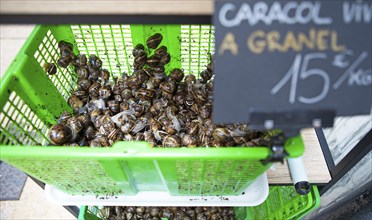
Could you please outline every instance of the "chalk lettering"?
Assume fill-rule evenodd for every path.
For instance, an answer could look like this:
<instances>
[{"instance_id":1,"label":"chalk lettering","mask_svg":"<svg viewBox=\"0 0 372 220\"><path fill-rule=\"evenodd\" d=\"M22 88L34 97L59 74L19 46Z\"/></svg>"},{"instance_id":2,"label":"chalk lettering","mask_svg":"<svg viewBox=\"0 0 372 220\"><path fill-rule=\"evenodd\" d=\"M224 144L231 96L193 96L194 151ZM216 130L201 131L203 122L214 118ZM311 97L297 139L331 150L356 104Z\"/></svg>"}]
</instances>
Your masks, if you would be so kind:
<instances>
[{"instance_id":1,"label":"chalk lettering","mask_svg":"<svg viewBox=\"0 0 372 220\"><path fill-rule=\"evenodd\" d=\"M252 52L258 54L262 53L266 50L273 52L286 52L290 50L297 52L301 52L305 48L312 50L316 50L323 51L330 50L334 52L339 52L345 50L346 46L339 44L337 32L326 29L317 30L315 29L310 29L307 34L302 32L296 33L289 31L282 37L278 31L271 31L267 33L261 30L258 30L249 35L247 42L248 49Z\"/></svg>"},{"instance_id":2,"label":"chalk lettering","mask_svg":"<svg viewBox=\"0 0 372 220\"><path fill-rule=\"evenodd\" d=\"M285 2L274 1L270 6L268 2L257 2L251 6L249 3L242 3L238 9L233 3L227 3L222 6L218 14L218 19L221 24L226 27L233 27L241 25L242 22L246 21L249 25L253 26L261 22L266 25L270 25L274 22L278 22L281 24L304 24L313 23L317 25L325 25L332 24L333 20L329 17L320 17L321 7L321 3L309 1L297 2L293 1Z\"/></svg>"},{"instance_id":3,"label":"chalk lettering","mask_svg":"<svg viewBox=\"0 0 372 220\"><path fill-rule=\"evenodd\" d=\"M256 31L248 37L247 43L248 49L249 47L251 51L255 53L261 53L264 51L266 44L264 39L263 39L265 36L265 32L261 31ZM277 31L276 33L279 35L279 34Z\"/></svg>"},{"instance_id":4,"label":"chalk lettering","mask_svg":"<svg viewBox=\"0 0 372 220\"><path fill-rule=\"evenodd\" d=\"M335 90L337 90L347 79L348 81L347 85L350 86L356 85L359 86L367 85L371 85L371 78L370 73L371 75L371 69L364 70L360 69L357 70L358 66L368 57L368 52L364 51L349 67L339 79L334 83L333 88Z\"/></svg>"},{"instance_id":5,"label":"chalk lettering","mask_svg":"<svg viewBox=\"0 0 372 220\"><path fill-rule=\"evenodd\" d=\"M361 86L370 86L372 82L371 80L372 78L372 69L362 70L364 69L359 69L349 75L348 86L354 86L352 85Z\"/></svg>"},{"instance_id":6,"label":"chalk lettering","mask_svg":"<svg viewBox=\"0 0 372 220\"><path fill-rule=\"evenodd\" d=\"M367 23L367 24L372 22L372 4L367 2L359 1L354 2L344 1L343 4L343 19L345 23L349 24L353 22L358 23Z\"/></svg>"},{"instance_id":7,"label":"chalk lettering","mask_svg":"<svg viewBox=\"0 0 372 220\"><path fill-rule=\"evenodd\" d=\"M293 104L296 100L298 79L304 80L311 76L315 77L315 76L319 77L323 83L323 87L318 96L310 97L299 96L297 101L307 104L311 104L319 102L325 98L328 93L330 85L330 80L328 75L325 71L316 68L308 69L309 62L314 59L326 59L327 57L325 53L312 53L304 56L303 61L302 60L302 54L297 54L292 65L289 70L286 74L271 90L271 94L275 95L277 93L283 88L285 84L290 81L289 103Z\"/></svg>"},{"instance_id":8,"label":"chalk lettering","mask_svg":"<svg viewBox=\"0 0 372 220\"><path fill-rule=\"evenodd\" d=\"M332 63L333 66L341 68L346 68L351 63L347 60L347 56L351 56L353 55L353 51L350 50L346 50L336 55L335 56Z\"/></svg>"},{"instance_id":9,"label":"chalk lettering","mask_svg":"<svg viewBox=\"0 0 372 220\"><path fill-rule=\"evenodd\" d=\"M328 75L324 70L316 68L310 69L308 69L309 62L314 59L326 59L327 55L324 53L314 53L310 54L304 55L303 64L300 71L300 80L304 80L309 77L313 76L314 77L318 76L321 80L323 87L319 95L310 98L302 96L299 96L298 100L303 103L307 104L311 104L319 102L325 98L328 93L330 85L330 80Z\"/></svg>"},{"instance_id":10,"label":"chalk lettering","mask_svg":"<svg viewBox=\"0 0 372 220\"><path fill-rule=\"evenodd\" d=\"M233 34L234 33L228 32L225 36L224 40L223 40L221 45L218 51L219 55L223 55L226 50L230 50L230 52L234 55L238 55L238 46L235 41L235 38Z\"/></svg>"}]
</instances>

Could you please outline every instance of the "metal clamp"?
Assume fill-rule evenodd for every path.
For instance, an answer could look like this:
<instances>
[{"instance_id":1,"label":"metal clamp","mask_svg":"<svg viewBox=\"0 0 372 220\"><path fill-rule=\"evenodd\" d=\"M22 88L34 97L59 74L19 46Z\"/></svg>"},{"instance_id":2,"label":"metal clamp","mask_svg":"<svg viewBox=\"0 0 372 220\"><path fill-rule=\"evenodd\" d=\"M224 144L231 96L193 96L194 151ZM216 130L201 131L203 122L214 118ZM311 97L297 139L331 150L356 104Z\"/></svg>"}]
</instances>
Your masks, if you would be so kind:
<instances>
[{"instance_id":1,"label":"metal clamp","mask_svg":"<svg viewBox=\"0 0 372 220\"><path fill-rule=\"evenodd\" d=\"M289 155L285 150L284 145L286 138L283 133L281 133L271 137L270 141L270 145L271 153L269 157L264 160L260 161L264 164L263 165L269 164L267 163L279 162L283 163L285 157Z\"/></svg>"},{"instance_id":2,"label":"metal clamp","mask_svg":"<svg viewBox=\"0 0 372 220\"><path fill-rule=\"evenodd\" d=\"M269 157L264 160L261 160L261 162L263 165L267 165L268 163L279 162L283 163L286 156L288 156L288 153L285 151L284 146L285 145L273 145L271 148L271 153Z\"/></svg>"}]
</instances>

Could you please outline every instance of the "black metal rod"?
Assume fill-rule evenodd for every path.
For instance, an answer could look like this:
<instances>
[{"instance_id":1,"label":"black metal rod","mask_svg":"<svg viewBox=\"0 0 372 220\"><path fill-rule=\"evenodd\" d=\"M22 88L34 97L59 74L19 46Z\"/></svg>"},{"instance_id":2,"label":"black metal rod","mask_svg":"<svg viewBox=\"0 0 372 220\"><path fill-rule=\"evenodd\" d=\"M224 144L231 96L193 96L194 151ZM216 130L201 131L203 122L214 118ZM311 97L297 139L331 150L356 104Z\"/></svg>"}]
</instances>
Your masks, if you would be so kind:
<instances>
[{"instance_id":1,"label":"black metal rod","mask_svg":"<svg viewBox=\"0 0 372 220\"><path fill-rule=\"evenodd\" d=\"M119 14L115 15L111 14L107 15L50 15L43 14L41 15L27 14L0 14L0 23L5 24L212 24L212 16L208 15L121 15Z\"/></svg>"},{"instance_id":2,"label":"black metal rod","mask_svg":"<svg viewBox=\"0 0 372 220\"><path fill-rule=\"evenodd\" d=\"M43 189L45 188L45 183L44 183L29 175L27 176L30 178L38 185Z\"/></svg>"},{"instance_id":3,"label":"black metal rod","mask_svg":"<svg viewBox=\"0 0 372 220\"><path fill-rule=\"evenodd\" d=\"M338 163L334 169L334 173L335 175L339 175L341 173L346 173L345 171L348 167L352 167L358 162L368 153L372 150L372 130L370 130L359 142L342 160Z\"/></svg>"},{"instance_id":4,"label":"black metal rod","mask_svg":"<svg viewBox=\"0 0 372 220\"><path fill-rule=\"evenodd\" d=\"M335 164L327 142L323 132L323 128L315 128L315 131L319 142L325 159L328 169L332 178L333 178L334 174L334 172Z\"/></svg>"},{"instance_id":5,"label":"black metal rod","mask_svg":"<svg viewBox=\"0 0 372 220\"><path fill-rule=\"evenodd\" d=\"M336 183L348 172L368 153L372 150L372 130L370 130L358 143L341 161L337 164L333 171L335 176L332 179L325 187L321 189L320 194L321 195L322 195L326 192Z\"/></svg>"},{"instance_id":6,"label":"black metal rod","mask_svg":"<svg viewBox=\"0 0 372 220\"><path fill-rule=\"evenodd\" d=\"M80 210L77 206L62 206L67 210L73 215L74 215L74 217L78 218Z\"/></svg>"}]
</instances>

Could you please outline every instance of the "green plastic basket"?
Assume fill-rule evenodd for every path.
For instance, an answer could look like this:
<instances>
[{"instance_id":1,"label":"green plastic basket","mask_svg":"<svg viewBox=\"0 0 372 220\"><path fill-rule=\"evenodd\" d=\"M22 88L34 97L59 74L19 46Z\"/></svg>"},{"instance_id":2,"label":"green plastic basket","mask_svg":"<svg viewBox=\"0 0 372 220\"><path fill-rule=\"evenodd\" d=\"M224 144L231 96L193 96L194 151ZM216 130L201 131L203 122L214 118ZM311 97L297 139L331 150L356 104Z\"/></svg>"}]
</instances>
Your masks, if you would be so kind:
<instances>
[{"instance_id":1,"label":"green plastic basket","mask_svg":"<svg viewBox=\"0 0 372 220\"><path fill-rule=\"evenodd\" d=\"M251 183L268 168L270 164L263 165L260 160L268 158L272 152L267 147L236 148L193 148L161 149L151 148L146 142L119 142L110 148L47 147L49 126L56 123L56 120L62 112L71 110L66 101L75 86L73 67L65 69L59 68L56 75L48 76L43 70L43 65L47 62L56 62L58 58L57 43L62 40L74 43L74 53L96 54L103 60L103 68L108 69L113 76L120 76L123 71L130 74L133 61L131 53L134 44L145 42L148 37L157 32L164 34L162 44L168 47L172 56L171 61L166 67L167 73L174 67L183 68L186 74L199 74L209 62L209 54L214 53L214 31L212 26L186 25L78 25L74 26L37 26L33 31L1 80L0 97L1 159L9 163L30 175L65 192L72 194L85 194L106 195L121 194L132 195L142 190L153 191L168 191L173 195L238 195ZM290 157L299 157L303 152L303 143L300 137L288 141L286 147Z\"/></svg>"},{"instance_id":2,"label":"green plastic basket","mask_svg":"<svg viewBox=\"0 0 372 220\"><path fill-rule=\"evenodd\" d=\"M270 192L266 201L260 205L255 207L234 207L235 215L235 219L241 220L265 219L270 220L279 220L300 219L302 218L320 205L320 198L318 190L316 186L312 186L310 193L304 196L297 194L293 186L275 186L270 188ZM81 206L78 219L81 220L101 220L100 209L95 206Z\"/></svg>"},{"instance_id":3,"label":"green plastic basket","mask_svg":"<svg viewBox=\"0 0 372 220\"><path fill-rule=\"evenodd\" d=\"M265 202L258 206L254 207L245 207L245 219L271 219L275 220L292 219L300 219L313 210L319 206L320 202L320 196L318 190L316 186L312 186L310 192L306 195L299 195L296 191L293 186L278 186L274 187L270 187L269 195Z\"/></svg>"}]
</instances>

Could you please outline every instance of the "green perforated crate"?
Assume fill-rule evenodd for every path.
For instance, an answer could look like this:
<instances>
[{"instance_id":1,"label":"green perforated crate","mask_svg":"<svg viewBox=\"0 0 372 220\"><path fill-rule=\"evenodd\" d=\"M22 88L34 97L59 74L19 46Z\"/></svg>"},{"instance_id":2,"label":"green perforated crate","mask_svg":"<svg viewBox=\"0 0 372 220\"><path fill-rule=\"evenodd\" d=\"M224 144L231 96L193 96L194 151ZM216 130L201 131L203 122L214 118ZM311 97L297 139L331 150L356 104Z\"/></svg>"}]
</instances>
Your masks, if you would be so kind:
<instances>
[{"instance_id":1,"label":"green perforated crate","mask_svg":"<svg viewBox=\"0 0 372 220\"><path fill-rule=\"evenodd\" d=\"M320 202L320 196L318 190L316 186L312 186L310 192L306 195L299 195L296 191L293 186L278 186L276 187L270 187L269 195L265 202L258 206L254 207L249 207L245 208L245 219L271 219L275 220L292 219L300 219L313 210L319 206Z\"/></svg>"},{"instance_id":2,"label":"green perforated crate","mask_svg":"<svg viewBox=\"0 0 372 220\"><path fill-rule=\"evenodd\" d=\"M75 25L71 26L37 26L34 30L1 80L0 127L1 159L9 163L40 180L61 190L73 194L97 194L101 195L124 194L130 195L142 190L168 191L173 195L235 195L240 193L271 165L264 165L259 161L270 156L270 150L265 147L237 148L194 148L160 149L150 148L146 142L118 142L111 148L98 148L46 147L49 129L63 111L72 111L65 101L76 86L73 67L63 69L58 67L58 74L50 76L45 74L43 67L44 63L56 62L58 58L57 43L62 40L74 43L74 53L96 54L103 60L103 68L108 69L113 76L120 76L123 71L131 75L133 59L131 52L135 44L144 42L148 37L157 32L163 33L162 44L168 47L172 56L171 61L166 67L166 72L175 67L183 68L186 74L199 74L209 62L209 55L214 53L214 31L212 26L184 25ZM303 151L302 138L298 137L288 141L286 147L290 157L300 156Z\"/></svg>"},{"instance_id":3,"label":"green perforated crate","mask_svg":"<svg viewBox=\"0 0 372 220\"><path fill-rule=\"evenodd\" d=\"M266 201L259 206L251 207L234 207L235 215L235 219L240 220L251 220L255 219L276 220L281 220L300 219L319 206L320 202L320 198L318 190L316 186L312 186L309 194L305 195L301 195L297 194L293 186L277 186L273 187L270 187L270 192ZM96 206L81 206L78 220L98 220L105 219L104 214L100 212L100 208Z\"/></svg>"}]
</instances>

